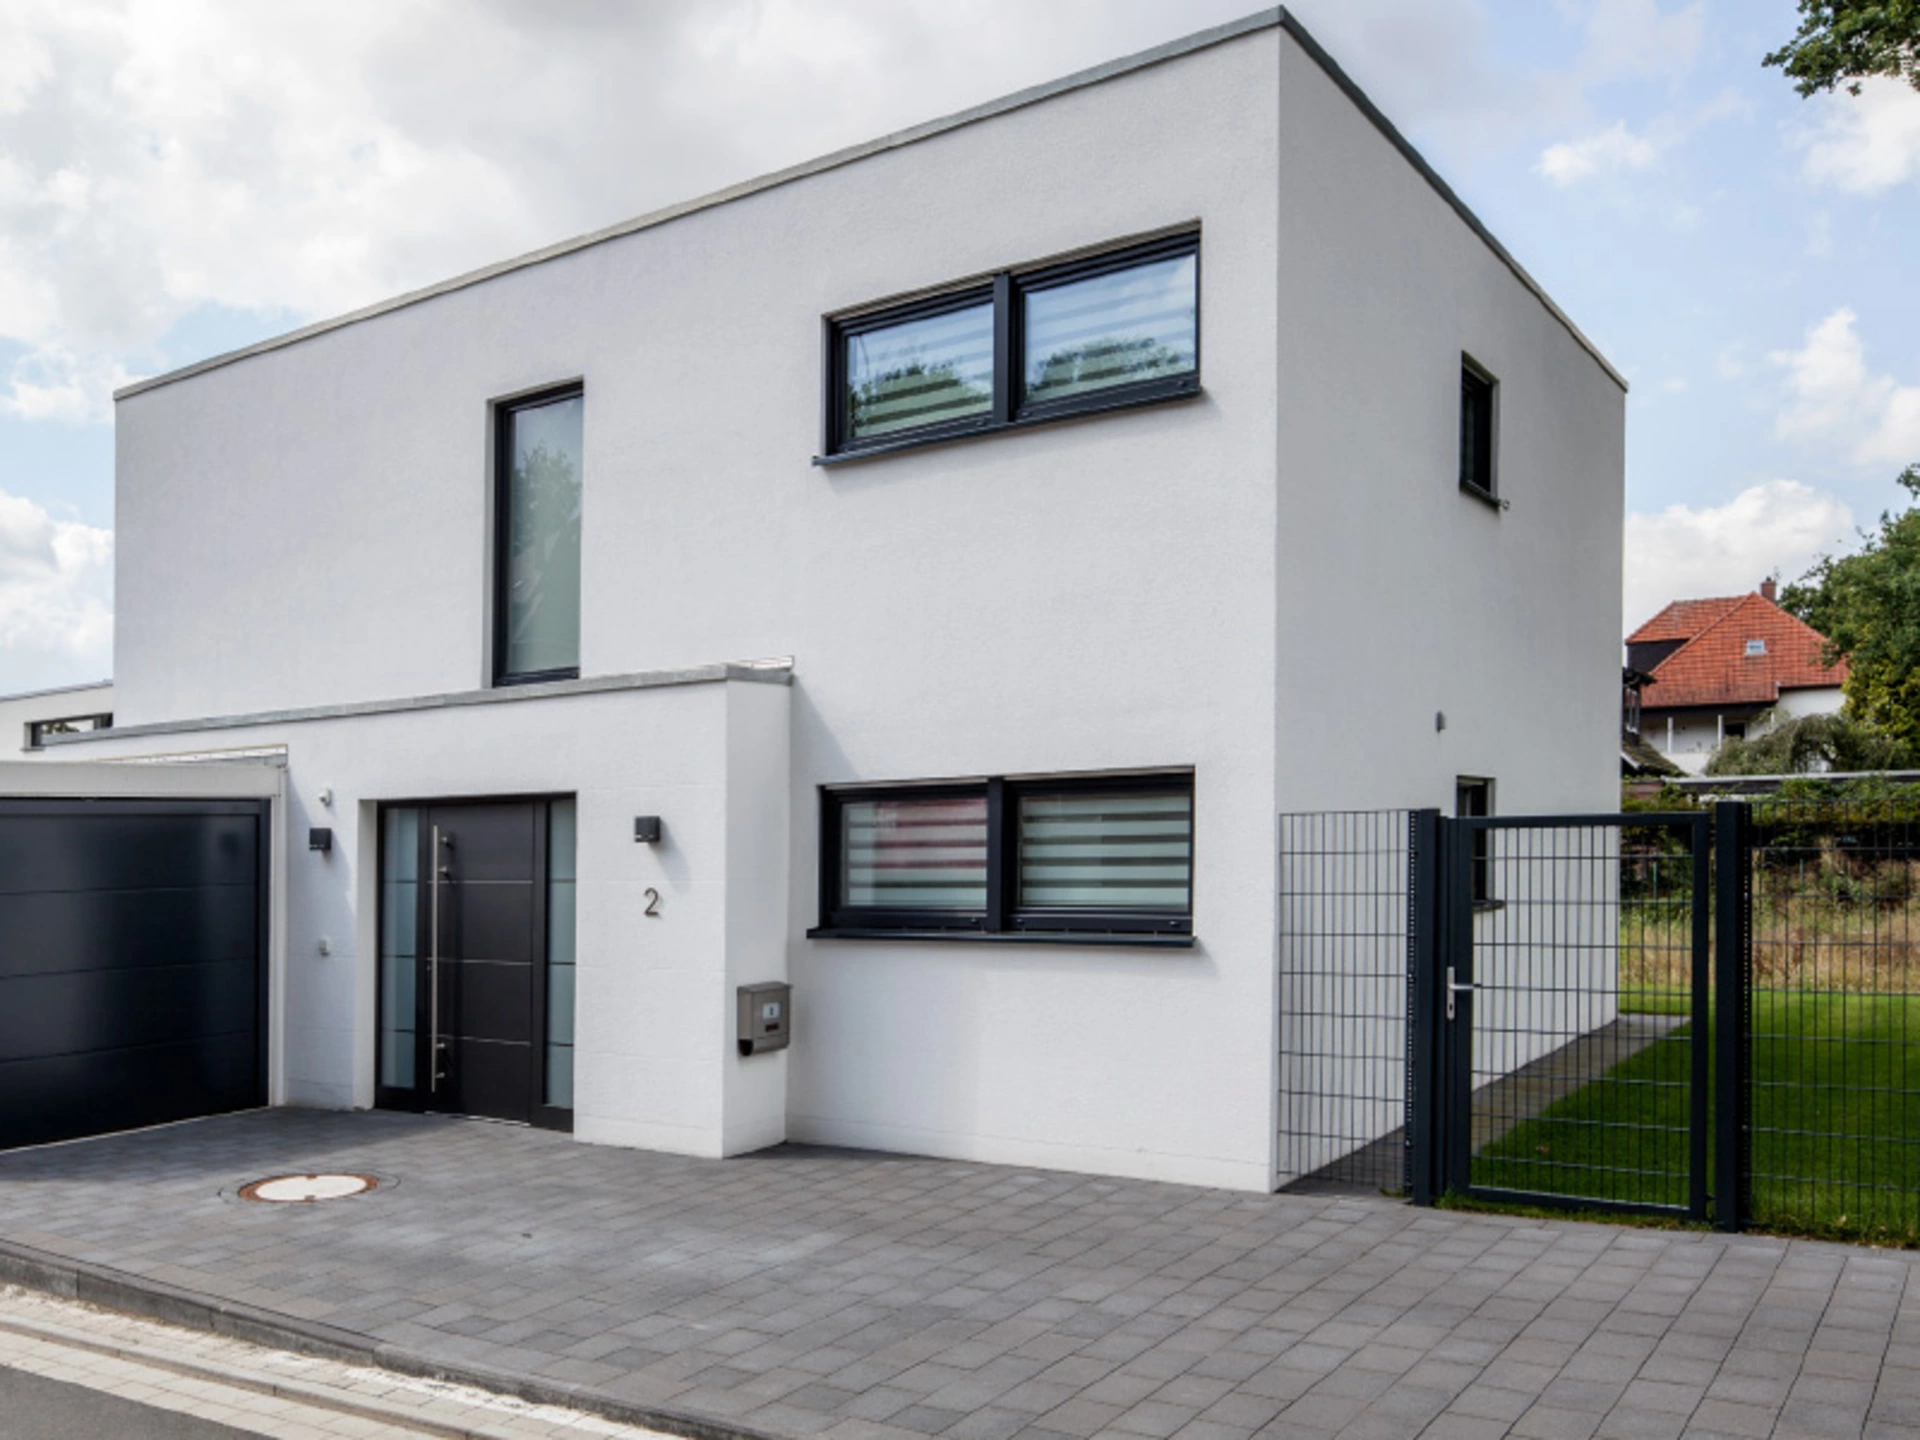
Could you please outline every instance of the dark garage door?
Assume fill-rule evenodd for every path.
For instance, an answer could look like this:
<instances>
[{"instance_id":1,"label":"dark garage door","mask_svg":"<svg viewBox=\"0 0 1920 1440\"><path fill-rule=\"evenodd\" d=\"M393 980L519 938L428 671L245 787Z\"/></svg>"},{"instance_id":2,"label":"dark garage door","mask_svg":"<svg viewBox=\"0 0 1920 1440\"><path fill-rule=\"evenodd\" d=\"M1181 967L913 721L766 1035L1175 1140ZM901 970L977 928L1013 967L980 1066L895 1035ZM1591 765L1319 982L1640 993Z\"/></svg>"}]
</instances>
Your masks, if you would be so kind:
<instances>
[{"instance_id":1,"label":"dark garage door","mask_svg":"<svg viewBox=\"0 0 1920 1440\"><path fill-rule=\"evenodd\" d=\"M265 801L0 800L0 1147L37 1143L256 1106L265 1103Z\"/></svg>"}]
</instances>

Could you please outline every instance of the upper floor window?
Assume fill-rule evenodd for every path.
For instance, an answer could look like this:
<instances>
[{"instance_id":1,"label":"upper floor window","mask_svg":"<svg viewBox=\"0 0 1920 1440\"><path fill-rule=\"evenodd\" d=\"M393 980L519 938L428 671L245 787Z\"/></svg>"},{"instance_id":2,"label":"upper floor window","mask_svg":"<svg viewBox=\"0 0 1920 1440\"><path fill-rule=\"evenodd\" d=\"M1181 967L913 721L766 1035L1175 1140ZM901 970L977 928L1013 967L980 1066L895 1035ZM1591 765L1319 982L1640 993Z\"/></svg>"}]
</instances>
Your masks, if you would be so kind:
<instances>
[{"instance_id":1,"label":"upper floor window","mask_svg":"<svg viewBox=\"0 0 1920 1440\"><path fill-rule=\"evenodd\" d=\"M1198 234L1186 233L1042 268L1006 272L945 294L834 322L830 325L826 438L829 458L1197 393L1199 368Z\"/></svg>"},{"instance_id":2,"label":"upper floor window","mask_svg":"<svg viewBox=\"0 0 1920 1440\"><path fill-rule=\"evenodd\" d=\"M579 386L497 406L494 589L494 679L502 684L575 677L579 668L583 432L584 396Z\"/></svg>"},{"instance_id":3,"label":"upper floor window","mask_svg":"<svg viewBox=\"0 0 1920 1440\"><path fill-rule=\"evenodd\" d=\"M1460 487L1490 500L1496 497L1495 442L1497 382L1492 375L1472 361L1463 357L1461 373L1460 452Z\"/></svg>"},{"instance_id":4,"label":"upper floor window","mask_svg":"<svg viewBox=\"0 0 1920 1440\"><path fill-rule=\"evenodd\" d=\"M42 749L49 737L93 732L112 728L112 714L103 713L42 720L30 722L27 727L27 749Z\"/></svg>"}]
</instances>

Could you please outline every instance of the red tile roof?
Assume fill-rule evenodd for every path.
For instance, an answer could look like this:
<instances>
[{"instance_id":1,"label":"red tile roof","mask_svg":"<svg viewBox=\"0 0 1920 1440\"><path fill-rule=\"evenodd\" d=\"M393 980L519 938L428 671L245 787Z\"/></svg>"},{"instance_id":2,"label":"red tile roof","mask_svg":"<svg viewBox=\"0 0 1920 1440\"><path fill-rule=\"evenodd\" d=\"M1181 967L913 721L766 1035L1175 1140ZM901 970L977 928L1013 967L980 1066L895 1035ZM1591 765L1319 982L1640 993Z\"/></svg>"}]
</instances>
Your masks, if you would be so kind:
<instances>
[{"instance_id":1,"label":"red tile roof","mask_svg":"<svg viewBox=\"0 0 1920 1440\"><path fill-rule=\"evenodd\" d=\"M1747 597L1734 596L1671 602L1654 617L1626 638L1628 644L1691 639L1733 610Z\"/></svg>"},{"instance_id":2,"label":"red tile roof","mask_svg":"<svg viewBox=\"0 0 1920 1440\"><path fill-rule=\"evenodd\" d=\"M1675 602L1633 634L1629 641L1682 639L1686 642L1652 669L1650 682L1641 691L1643 711L1687 706L1774 704L1785 689L1842 686L1848 674L1844 658L1829 667L1822 663L1825 637L1759 593L1742 596ZM1748 654L1749 641L1764 641L1764 653ZM1700 622L1690 631L1681 627Z\"/></svg>"}]
</instances>

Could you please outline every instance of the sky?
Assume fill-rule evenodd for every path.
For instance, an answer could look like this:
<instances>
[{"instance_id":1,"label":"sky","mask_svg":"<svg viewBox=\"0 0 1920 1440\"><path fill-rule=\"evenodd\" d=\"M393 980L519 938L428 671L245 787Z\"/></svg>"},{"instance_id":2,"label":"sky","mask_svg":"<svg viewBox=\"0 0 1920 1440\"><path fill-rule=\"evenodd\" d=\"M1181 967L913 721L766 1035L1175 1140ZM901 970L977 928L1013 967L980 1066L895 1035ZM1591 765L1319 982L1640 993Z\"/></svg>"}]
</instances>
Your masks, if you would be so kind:
<instances>
[{"instance_id":1,"label":"sky","mask_svg":"<svg viewBox=\"0 0 1920 1440\"><path fill-rule=\"evenodd\" d=\"M112 671L113 388L375 300L1248 13L1248 0L541 0L274 0L0 0L0 694L98 679ZM1920 286L1908 283L1920 218L1920 95L1892 80L1806 101L1759 58L1794 32L1793 0L1300 0L1294 11L1629 379L1624 627L1676 597L1743 592L1773 572L1791 580L1905 500L1894 478L1920 455Z\"/></svg>"}]
</instances>

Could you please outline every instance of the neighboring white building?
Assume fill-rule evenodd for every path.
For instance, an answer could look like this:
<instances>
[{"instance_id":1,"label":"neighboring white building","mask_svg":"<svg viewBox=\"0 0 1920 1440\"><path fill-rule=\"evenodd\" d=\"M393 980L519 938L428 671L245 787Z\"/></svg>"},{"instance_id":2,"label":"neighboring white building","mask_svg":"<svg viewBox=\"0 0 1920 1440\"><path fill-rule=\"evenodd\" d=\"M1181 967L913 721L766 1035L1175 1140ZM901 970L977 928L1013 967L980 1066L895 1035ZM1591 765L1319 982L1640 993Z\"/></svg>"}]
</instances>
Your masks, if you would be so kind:
<instances>
[{"instance_id":1,"label":"neighboring white building","mask_svg":"<svg viewBox=\"0 0 1920 1440\"><path fill-rule=\"evenodd\" d=\"M454 1109L569 1127L581 1138L713 1156L797 1139L1267 1190L1277 1181L1276 813L1453 803L1460 776L1493 778L1502 811L1603 811L1614 801L1624 383L1291 17L1272 11L127 388L118 398L117 728L57 743L72 760L286 751L271 981L271 1095L278 1103ZM791 980L792 1048L742 1054L736 987Z\"/></svg>"},{"instance_id":2,"label":"neighboring white building","mask_svg":"<svg viewBox=\"0 0 1920 1440\"><path fill-rule=\"evenodd\" d=\"M113 722L113 687L110 680L0 696L0 758L40 758L46 754L45 741L56 736L84 733L110 728Z\"/></svg>"},{"instance_id":3,"label":"neighboring white building","mask_svg":"<svg viewBox=\"0 0 1920 1440\"><path fill-rule=\"evenodd\" d=\"M1639 688L1639 736L1689 775L1700 775L1727 738L1745 738L1778 721L1838 712L1844 707L1845 659L1826 663L1827 638L1778 606L1771 578L1747 595L1673 601L1627 638L1628 668L1648 678Z\"/></svg>"}]
</instances>

